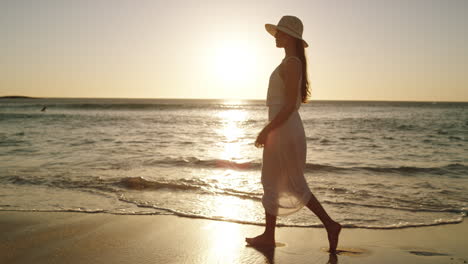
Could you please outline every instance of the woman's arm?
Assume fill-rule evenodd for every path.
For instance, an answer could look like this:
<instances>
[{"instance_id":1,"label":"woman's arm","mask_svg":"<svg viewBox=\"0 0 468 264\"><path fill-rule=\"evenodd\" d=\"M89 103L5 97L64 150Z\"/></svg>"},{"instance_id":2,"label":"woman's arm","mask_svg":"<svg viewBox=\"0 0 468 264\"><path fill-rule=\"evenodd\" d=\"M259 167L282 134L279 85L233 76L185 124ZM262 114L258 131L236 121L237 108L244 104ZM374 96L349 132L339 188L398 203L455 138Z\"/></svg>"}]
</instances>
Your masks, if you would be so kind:
<instances>
[{"instance_id":1,"label":"woman's arm","mask_svg":"<svg viewBox=\"0 0 468 264\"><path fill-rule=\"evenodd\" d=\"M266 125L259 134L254 146L261 147L265 144L268 133L273 130L282 125L289 118L291 114L296 108L297 98L299 91L298 87L301 71L301 65L299 61L295 60L288 60L282 65L283 69L284 77L286 94L285 95L285 103L280 111L271 122Z\"/></svg>"}]
</instances>

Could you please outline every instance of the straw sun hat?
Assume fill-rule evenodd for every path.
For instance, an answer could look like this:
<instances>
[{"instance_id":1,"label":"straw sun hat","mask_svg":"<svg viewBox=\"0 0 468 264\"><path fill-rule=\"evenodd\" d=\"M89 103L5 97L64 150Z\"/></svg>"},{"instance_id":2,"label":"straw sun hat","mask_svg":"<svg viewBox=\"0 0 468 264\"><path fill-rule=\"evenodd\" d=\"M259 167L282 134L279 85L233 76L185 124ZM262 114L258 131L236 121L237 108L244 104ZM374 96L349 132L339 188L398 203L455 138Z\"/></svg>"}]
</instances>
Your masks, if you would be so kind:
<instances>
[{"instance_id":1,"label":"straw sun hat","mask_svg":"<svg viewBox=\"0 0 468 264\"><path fill-rule=\"evenodd\" d=\"M294 16L283 16L278 23L278 25L269 24L265 24L265 27L268 33L270 33L274 37L278 29L279 30L289 35L302 40L303 42L304 48L307 48L308 46L307 42L302 38L303 29L303 25L300 19Z\"/></svg>"}]
</instances>

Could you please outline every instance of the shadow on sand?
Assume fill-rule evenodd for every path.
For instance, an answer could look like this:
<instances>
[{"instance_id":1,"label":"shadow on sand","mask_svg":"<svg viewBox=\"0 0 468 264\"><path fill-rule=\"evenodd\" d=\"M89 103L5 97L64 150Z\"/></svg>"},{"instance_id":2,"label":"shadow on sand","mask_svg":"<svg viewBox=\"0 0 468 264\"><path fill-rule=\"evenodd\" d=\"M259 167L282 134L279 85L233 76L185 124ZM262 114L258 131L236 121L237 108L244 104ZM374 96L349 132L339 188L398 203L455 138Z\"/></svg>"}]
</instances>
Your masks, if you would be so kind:
<instances>
[{"instance_id":1,"label":"shadow on sand","mask_svg":"<svg viewBox=\"0 0 468 264\"><path fill-rule=\"evenodd\" d=\"M261 253L264 257L265 263L268 264L273 264L275 263L274 260L275 251L276 247L257 247L249 245L246 245L246 247L249 247L254 249ZM336 254L329 254L329 258L326 264L338 264L338 255ZM285 246L283 245L278 245L281 246Z\"/></svg>"}]
</instances>

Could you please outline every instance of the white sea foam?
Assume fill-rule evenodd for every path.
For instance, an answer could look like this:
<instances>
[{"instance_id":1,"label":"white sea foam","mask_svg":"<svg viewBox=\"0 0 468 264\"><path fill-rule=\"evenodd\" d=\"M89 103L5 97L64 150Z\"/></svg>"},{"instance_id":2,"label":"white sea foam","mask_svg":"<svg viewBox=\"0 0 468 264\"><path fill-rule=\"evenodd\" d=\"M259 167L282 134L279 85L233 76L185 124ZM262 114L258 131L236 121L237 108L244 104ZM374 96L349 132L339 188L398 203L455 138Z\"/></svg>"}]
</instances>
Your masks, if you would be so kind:
<instances>
[{"instance_id":1,"label":"white sea foam","mask_svg":"<svg viewBox=\"0 0 468 264\"><path fill-rule=\"evenodd\" d=\"M266 109L263 102L250 101L240 105L226 104L218 100L197 101L187 100L32 99L2 100L0 106L0 210L37 211L69 211L89 213L136 214L171 214L253 224L263 224L263 211L260 201L263 192L260 182L261 150L253 147L255 137L266 121ZM382 228L397 228L455 223L460 222L466 216L468 205L468 159L467 155L468 104L458 103L450 104L351 102L313 102L300 108L307 136L308 153L305 171L309 186L332 216L347 227ZM298 213L279 220L279 226L320 226L320 221L304 208ZM40 111L44 105L48 106L45 112Z\"/></svg>"}]
</instances>

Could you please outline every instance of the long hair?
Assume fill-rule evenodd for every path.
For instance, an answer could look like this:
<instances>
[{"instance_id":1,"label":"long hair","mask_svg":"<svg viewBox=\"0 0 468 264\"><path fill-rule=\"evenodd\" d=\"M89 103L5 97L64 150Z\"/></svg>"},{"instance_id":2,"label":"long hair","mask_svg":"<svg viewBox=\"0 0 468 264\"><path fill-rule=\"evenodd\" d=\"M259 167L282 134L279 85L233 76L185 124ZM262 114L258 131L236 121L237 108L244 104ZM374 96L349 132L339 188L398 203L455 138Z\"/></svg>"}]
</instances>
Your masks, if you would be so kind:
<instances>
[{"instance_id":1,"label":"long hair","mask_svg":"<svg viewBox=\"0 0 468 264\"><path fill-rule=\"evenodd\" d=\"M296 48L298 56L300 59L302 63L302 76L301 91L301 95L302 103L307 103L309 98L310 98L311 92L308 79L307 68L307 60L305 54L305 49L303 45L303 41L300 39L296 39Z\"/></svg>"}]
</instances>

